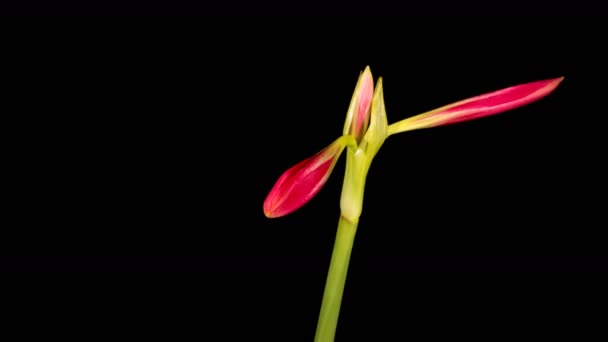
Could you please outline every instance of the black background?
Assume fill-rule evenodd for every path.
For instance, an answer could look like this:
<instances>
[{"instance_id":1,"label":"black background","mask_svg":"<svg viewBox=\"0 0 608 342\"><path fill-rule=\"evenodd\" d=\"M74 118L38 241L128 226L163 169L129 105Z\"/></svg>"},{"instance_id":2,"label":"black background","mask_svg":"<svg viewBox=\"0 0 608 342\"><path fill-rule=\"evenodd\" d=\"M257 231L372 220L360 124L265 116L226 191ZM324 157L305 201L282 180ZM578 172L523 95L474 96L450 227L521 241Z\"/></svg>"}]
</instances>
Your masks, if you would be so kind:
<instances>
[{"instance_id":1,"label":"black background","mask_svg":"<svg viewBox=\"0 0 608 342\"><path fill-rule=\"evenodd\" d=\"M604 67L599 20L576 21L559 17L428 21L420 23L411 18L370 17L338 22L330 19L226 19L213 24L204 19L126 21L97 19L92 23L58 24L51 29L16 28L5 49L4 118L5 221L3 225L3 269L34 271L192 271L214 303L231 302L230 309L218 309L216 320L252 321L252 337L265 332L266 318L256 316L259 307L276 313L285 332L302 331L304 341L312 339L339 214L339 199L344 163L342 159L323 190L302 209L286 217L270 220L263 215L262 202L280 173L324 147L341 133L344 117L359 71L369 64L375 78L382 75L389 123L448 103L520 83L562 76L566 78L554 93L534 104L500 115L460 124L390 136L376 157L368 177L363 211L353 252L341 322L352 336L377 329L408 336L390 320L427 324L433 309L384 318L383 312L404 307L416 296L420 277L429 272L606 271L603 165ZM441 284L433 284L439 298L450 298ZM461 298L446 315L458 315ZM376 324L356 325L365 319Z\"/></svg>"}]
</instances>

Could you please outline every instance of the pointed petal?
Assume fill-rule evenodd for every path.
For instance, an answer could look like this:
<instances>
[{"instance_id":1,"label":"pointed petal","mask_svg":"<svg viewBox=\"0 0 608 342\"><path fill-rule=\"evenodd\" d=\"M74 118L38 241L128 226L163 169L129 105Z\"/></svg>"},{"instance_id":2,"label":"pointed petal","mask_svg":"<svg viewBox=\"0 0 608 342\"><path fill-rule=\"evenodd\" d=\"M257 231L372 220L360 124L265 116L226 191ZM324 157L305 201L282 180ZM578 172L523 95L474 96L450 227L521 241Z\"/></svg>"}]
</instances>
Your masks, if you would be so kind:
<instances>
[{"instance_id":1,"label":"pointed petal","mask_svg":"<svg viewBox=\"0 0 608 342\"><path fill-rule=\"evenodd\" d=\"M361 86L358 92L358 98L355 118L351 132L357 139L363 135L363 131L366 129L369 122L371 105L374 89L373 78L369 66L367 66L363 73L361 81Z\"/></svg>"},{"instance_id":2,"label":"pointed petal","mask_svg":"<svg viewBox=\"0 0 608 342\"><path fill-rule=\"evenodd\" d=\"M349 136L342 136L336 140L331 144L313 156L297 164L289 169L281 175L271 190L264 202L263 206L265 215L270 218L280 217L290 213L296 210L302 206L318 193L329 177L341 153L346 145L354 143L353 138Z\"/></svg>"},{"instance_id":3,"label":"pointed petal","mask_svg":"<svg viewBox=\"0 0 608 342\"><path fill-rule=\"evenodd\" d=\"M421 114L406 119L393 124L389 126L389 134L393 134L411 130L450 124L474 119L496 114L520 107L538 100L552 92L560 83L563 79L563 77L552 79L537 81L510 87L464 100Z\"/></svg>"},{"instance_id":4,"label":"pointed petal","mask_svg":"<svg viewBox=\"0 0 608 342\"><path fill-rule=\"evenodd\" d=\"M360 145L372 159L376 154L388 135L387 131L388 127L387 119L383 95L383 87L382 78L380 77L377 82L371 107L371 114L369 126L365 135Z\"/></svg>"},{"instance_id":5,"label":"pointed petal","mask_svg":"<svg viewBox=\"0 0 608 342\"><path fill-rule=\"evenodd\" d=\"M361 71L354 91L348 108L344 126L343 131L343 135L347 135L351 133L350 132L352 125L354 115L355 111L357 95L358 88L360 87L362 75Z\"/></svg>"},{"instance_id":6,"label":"pointed petal","mask_svg":"<svg viewBox=\"0 0 608 342\"><path fill-rule=\"evenodd\" d=\"M353 135L358 141L363 136L369 122L371 104L374 91L373 77L369 66L367 66L359 78L348 109L343 132L344 135Z\"/></svg>"}]
</instances>

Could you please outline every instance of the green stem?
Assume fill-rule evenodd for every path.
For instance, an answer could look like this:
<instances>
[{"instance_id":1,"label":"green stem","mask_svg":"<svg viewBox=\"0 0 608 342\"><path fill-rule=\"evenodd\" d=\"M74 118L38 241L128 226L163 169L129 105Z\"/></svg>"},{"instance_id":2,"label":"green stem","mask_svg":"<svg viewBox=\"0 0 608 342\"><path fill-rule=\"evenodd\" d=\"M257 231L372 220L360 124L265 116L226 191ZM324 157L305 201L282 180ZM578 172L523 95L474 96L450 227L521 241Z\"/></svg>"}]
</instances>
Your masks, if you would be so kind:
<instances>
[{"instance_id":1,"label":"green stem","mask_svg":"<svg viewBox=\"0 0 608 342\"><path fill-rule=\"evenodd\" d=\"M333 342L335 334L345 283L349 262L358 222L351 221L342 216L339 221L337 233L331 260L320 313L314 342Z\"/></svg>"}]
</instances>

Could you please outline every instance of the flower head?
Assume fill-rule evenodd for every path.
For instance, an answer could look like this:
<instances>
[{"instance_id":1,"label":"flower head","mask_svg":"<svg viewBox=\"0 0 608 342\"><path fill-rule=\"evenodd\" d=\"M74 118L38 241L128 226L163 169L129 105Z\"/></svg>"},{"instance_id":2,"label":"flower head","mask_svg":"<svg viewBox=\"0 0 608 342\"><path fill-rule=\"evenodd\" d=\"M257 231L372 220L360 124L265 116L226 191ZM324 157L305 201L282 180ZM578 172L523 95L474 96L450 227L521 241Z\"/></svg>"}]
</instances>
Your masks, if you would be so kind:
<instances>
[{"instance_id":1,"label":"flower head","mask_svg":"<svg viewBox=\"0 0 608 342\"><path fill-rule=\"evenodd\" d=\"M384 105L382 79L379 78L375 88L370 68L366 67L359 77L348 109L342 136L318 153L290 168L282 174L273 187L264 202L264 214L270 218L283 216L298 209L318 193L329 177L338 159L345 147L349 149L341 205L342 214L349 219L356 220L361 211L362 194L366 175L372 160L387 137L394 134L411 130L457 123L500 113L517 108L538 100L552 92L562 81L563 77L532 82L510 87L450 104L431 111L407 118L389 126L386 119L386 111Z\"/></svg>"}]
</instances>

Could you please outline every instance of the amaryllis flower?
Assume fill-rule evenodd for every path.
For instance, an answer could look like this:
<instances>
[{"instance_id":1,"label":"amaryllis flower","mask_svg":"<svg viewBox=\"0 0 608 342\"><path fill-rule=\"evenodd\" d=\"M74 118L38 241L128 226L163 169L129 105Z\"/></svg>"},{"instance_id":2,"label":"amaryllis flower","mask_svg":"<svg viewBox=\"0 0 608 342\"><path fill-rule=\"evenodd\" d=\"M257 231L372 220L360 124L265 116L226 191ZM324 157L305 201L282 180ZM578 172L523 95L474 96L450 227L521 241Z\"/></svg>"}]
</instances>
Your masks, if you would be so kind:
<instances>
[{"instance_id":1,"label":"amaryllis flower","mask_svg":"<svg viewBox=\"0 0 608 342\"><path fill-rule=\"evenodd\" d=\"M411 130L450 124L496 114L528 104L545 96L554 90L564 78L557 78L527 83L467 99L421 114L400 121L389 126L387 122L383 96L382 80L380 77L375 87L369 67L365 68L358 81L347 114L342 136L318 153L288 169L278 180L271 190L264 203L264 211L267 217L279 217L290 213L299 208L315 196L326 182L343 150L347 148L347 158L340 204L341 213L325 289L315 337L315 342L333 342L335 334L351 251L362 208L364 186L367 174L372 160L387 137L394 134Z\"/></svg>"},{"instance_id":2,"label":"amaryllis flower","mask_svg":"<svg viewBox=\"0 0 608 342\"><path fill-rule=\"evenodd\" d=\"M269 193L264 203L264 212L267 217L279 217L290 213L299 208L316 195L327 180L344 148L348 146L347 169L341 203L342 215L350 219L357 220L361 210L359 201L352 200L362 195L366 174L372 159L386 138L390 135L411 130L451 124L501 113L536 101L552 92L563 79L563 77L525 83L453 103L400 121L389 126L386 121L381 78L377 82L375 89L370 68L366 67L358 80L346 117L343 135L320 152L290 168L281 176Z\"/></svg>"}]
</instances>

